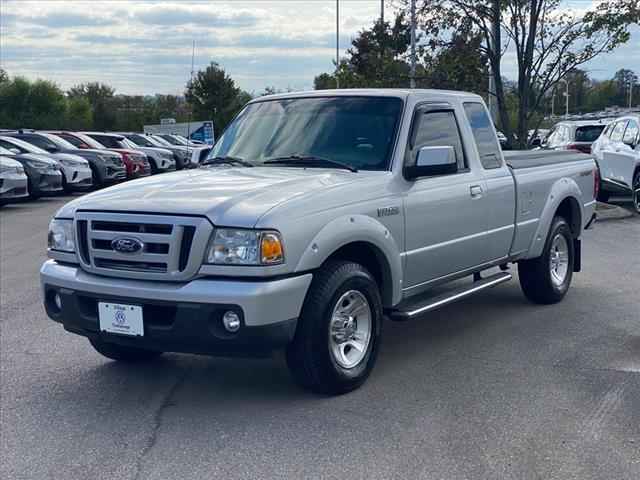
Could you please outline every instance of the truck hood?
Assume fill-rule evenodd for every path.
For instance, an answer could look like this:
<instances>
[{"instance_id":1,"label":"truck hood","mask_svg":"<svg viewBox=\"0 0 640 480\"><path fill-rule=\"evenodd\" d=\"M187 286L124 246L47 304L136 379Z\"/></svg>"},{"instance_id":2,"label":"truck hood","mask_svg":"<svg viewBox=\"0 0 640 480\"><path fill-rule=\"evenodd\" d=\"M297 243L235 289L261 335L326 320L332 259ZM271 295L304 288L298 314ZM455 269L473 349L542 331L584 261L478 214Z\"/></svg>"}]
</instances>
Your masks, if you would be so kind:
<instances>
[{"instance_id":1,"label":"truck hood","mask_svg":"<svg viewBox=\"0 0 640 480\"><path fill-rule=\"evenodd\" d=\"M354 173L340 170L273 167L256 167L250 168L221 166L169 173L124 183L78 198L61 209L57 215L63 217L70 217L78 210L106 210L113 211L197 215L206 216L216 225L252 228L266 212L280 204L296 197L309 195L315 192L358 181L379 172L364 172Z\"/></svg>"}]
</instances>

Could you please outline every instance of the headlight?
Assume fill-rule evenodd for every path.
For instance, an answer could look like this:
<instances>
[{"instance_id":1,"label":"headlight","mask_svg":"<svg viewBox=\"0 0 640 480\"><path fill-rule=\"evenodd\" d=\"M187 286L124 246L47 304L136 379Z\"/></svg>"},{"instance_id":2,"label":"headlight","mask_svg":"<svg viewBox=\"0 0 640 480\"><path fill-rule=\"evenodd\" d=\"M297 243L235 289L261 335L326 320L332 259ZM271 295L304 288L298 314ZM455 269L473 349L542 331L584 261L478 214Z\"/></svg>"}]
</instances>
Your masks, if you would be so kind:
<instances>
[{"instance_id":1,"label":"headlight","mask_svg":"<svg viewBox=\"0 0 640 480\"><path fill-rule=\"evenodd\" d=\"M280 236L277 232L269 231L230 229L217 229L209 243L207 255L207 263L223 265L276 265L284 262L284 254L282 241Z\"/></svg>"},{"instance_id":2,"label":"headlight","mask_svg":"<svg viewBox=\"0 0 640 480\"><path fill-rule=\"evenodd\" d=\"M42 162L33 160L28 160L26 161L27 165L36 170L41 171L46 171L52 169L57 169L55 164Z\"/></svg>"},{"instance_id":3,"label":"headlight","mask_svg":"<svg viewBox=\"0 0 640 480\"><path fill-rule=\"evenodd\" d=\"M48 247L53 250L71 252L75 252L75 243L73 227L73 220L54 219L50 222L48 236Z\"/></svg>"},{"instance_id":4,"label":"headlight","mask_svg":"<svg viewBox=\"0 0 640 480\"><path fill-rule=\"evenodd\" d=\"M108 164L117 166L121 166L124 164L119 156L117 156L98 154L98 158L102 161Z\"/></svg>"}]
</instances>

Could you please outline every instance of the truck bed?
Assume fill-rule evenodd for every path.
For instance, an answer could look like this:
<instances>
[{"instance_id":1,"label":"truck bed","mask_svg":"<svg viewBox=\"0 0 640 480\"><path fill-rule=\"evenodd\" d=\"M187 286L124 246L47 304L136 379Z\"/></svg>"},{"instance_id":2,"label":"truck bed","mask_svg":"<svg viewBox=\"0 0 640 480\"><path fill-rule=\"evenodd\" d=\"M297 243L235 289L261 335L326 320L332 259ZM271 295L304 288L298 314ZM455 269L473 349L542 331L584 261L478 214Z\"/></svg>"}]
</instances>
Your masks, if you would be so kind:
<instances>
[{"instance_id":1,"label":"truck bed","mask_svg":"<svg viewBox=\"0 0 640 480\"><path fill-rule=\"evenodd\" d=\"M533 151L507 151L503 153L507 165L514 170L567 163L583 160L587 160L592 157L582 153L571 151L531 150Z\"/></svg>"}]
</instances>

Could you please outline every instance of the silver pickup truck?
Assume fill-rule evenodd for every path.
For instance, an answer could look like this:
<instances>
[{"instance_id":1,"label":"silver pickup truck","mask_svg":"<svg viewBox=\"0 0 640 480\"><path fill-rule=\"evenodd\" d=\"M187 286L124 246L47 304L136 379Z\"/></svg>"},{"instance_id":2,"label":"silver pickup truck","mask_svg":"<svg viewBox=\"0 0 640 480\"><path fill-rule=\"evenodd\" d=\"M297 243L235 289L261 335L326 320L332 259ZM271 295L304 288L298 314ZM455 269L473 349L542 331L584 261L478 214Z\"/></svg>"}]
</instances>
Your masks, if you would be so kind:
<instances>
[{"instance_id":1,"label":"silver pickup truck","mask_svg":"<svg viewBox=\"0 0 640 480\"><path fill-rule=\"evenodd\" d=\"M595 162L587 155L568 152L528 152L503 155L482 98L473 94L430 90L338 90L269 96L250 101L219 138L203 168L132 181L76 199L59 210L49 226L49 259L40 269L46 312L68 331L87 337L97 351L114 360L135 361L150 359L164 352L261 356L283 347L294 380L317 393L340 394L361 386L373 368L379 348L383 316L399 322L421 316L434 309L512 279L510 264L516 262L522 291L533 303L550 304L562 300L581 264L580 234L595 220Z\"/></svg>"}]
</instances>

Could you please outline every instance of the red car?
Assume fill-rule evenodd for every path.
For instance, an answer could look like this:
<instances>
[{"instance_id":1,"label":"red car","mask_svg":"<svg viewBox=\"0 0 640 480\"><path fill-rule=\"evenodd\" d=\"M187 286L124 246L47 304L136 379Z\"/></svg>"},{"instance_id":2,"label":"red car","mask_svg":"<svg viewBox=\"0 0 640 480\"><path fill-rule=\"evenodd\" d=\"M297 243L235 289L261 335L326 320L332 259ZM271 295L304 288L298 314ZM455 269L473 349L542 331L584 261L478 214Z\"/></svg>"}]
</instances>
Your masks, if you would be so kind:
<instances>
[{"instance_id":1,"label":"red car","mask_svg":"<svg viewBox=\"0 0 640 480\"><path fill-rule=\"evenodd\" d=\"M151 170L149 162L145 154L139 151L126 148L121 148L119 144L110 138L119 136L103 133L95 133L89 132L85 133L75 132L56 132L57 135L71 143L78 148L83 149L102 149L116 152L121 154L126 168L127 179L132 179L151 175Z\"/></svg>"}]
</instances>

